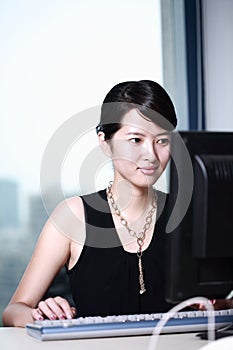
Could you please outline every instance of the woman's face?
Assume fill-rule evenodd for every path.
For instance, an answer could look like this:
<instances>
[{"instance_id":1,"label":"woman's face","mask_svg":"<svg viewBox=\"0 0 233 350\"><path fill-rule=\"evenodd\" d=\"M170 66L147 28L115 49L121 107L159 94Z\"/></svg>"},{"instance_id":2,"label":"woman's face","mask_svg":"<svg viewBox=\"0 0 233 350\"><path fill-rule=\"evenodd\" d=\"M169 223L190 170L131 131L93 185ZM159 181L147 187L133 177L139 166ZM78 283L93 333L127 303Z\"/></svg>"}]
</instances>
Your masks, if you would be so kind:
<instances>
[{"instance_id":1,"label":"woman's face","mask_svg":"<svg viewBox=\"0 0 233 350\"><path fill-rule=\"evenodd\" d=\"M145 187L152 186L157 180L165 169L170 157L170 143L171 133L168 131L162 128L150 120L140 115L136 109L133 109L124 116L122 120L122 126L113 136L110 140L106 141L108 145L114 168L114 180L127 180L133 185L139 187Z\"/></svg>"}]
</instances>

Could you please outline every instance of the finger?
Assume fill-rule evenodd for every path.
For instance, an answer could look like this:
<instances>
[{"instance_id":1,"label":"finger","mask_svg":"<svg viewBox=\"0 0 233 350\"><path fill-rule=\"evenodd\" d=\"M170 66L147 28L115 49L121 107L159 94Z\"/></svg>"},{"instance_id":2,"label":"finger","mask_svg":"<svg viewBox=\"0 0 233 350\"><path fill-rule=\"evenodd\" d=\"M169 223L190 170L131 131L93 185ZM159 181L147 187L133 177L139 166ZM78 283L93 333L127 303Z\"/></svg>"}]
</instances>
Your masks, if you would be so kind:
<instances>
[{"instance_id":1,"label":"finger","mask_svg":"<svg viewBox=\"0 0 233 350\"><path fill-rule=\"evenodd\" d=\"M50 301L50 298L44 301L39 302L38 307L39 309L42 313L44 315L48 318L52 320L54 320L58 318L58 316L55 311L54 313L54 308L55 308L52 301L52 297L51 299ZM63 312L61 311L57 313L60 314Z\"/></svg>"},{"instance_id":2,"label":"finger","mask_svg":"<svg viewBox=\"0 0 233 350\"><path fill-rule=\"evenodd\" d=\"M74 317L74 310L76 315L76 309L71 307L67 300L59 296L58 296L54 298L54 300L63 312L63 313L67 319L70 319Z\"/></svg>"},{"instance_id":3,"label":"finger","mask_svg":"<svg viewBox=\"0 0 233 350\"><path fill-rule=\"evenodd\" d=\"M201 306L200 303L194 303L196 304L191 304L190 307L196 310L200 310Z\"/></svg>"},{"instance_id":4,"label":"finger","mask_svg":"<svg viewBox=\"0 0 233 350\"><path fill-rule=\"evenodd\" d=\"M49 298L45 301L47 305L52 311L56 316L56 318L62 319L71 318L72 318L72 312L70 309L69 303L63 298L59 297L54 297L56 298Z\"/></svg>"},{"instance_id":5,"label":"finger","mask_svg":"<svg viewBox=\"0 0 233 350\"><path fill-rule=\"evenodd\" d=\"M197 310L203 311L206 310L205 304L200 302L201 303L197 303L190 305L191 307Z\"/></svg>"},{"instance_id":6,"label":"finger","mask_svg":"<svg viewBox=\"0 0 233 350\"><path fill-rule=\"evenodd\" d=\"M44 320L44 318L40 310L38 308L36 309L32 309L32 313L31 313L34 320L38 320L39 321Z\"/></svg>"},{"instance_id":7,"label":"finger","mask_svg":"<svg viewBox=\"0 0 233 350\"><path fill-rule=\"evenodd\" d=\"M206 310L206 304L201 302L197 304L197 306L198 310L202 311Z\"/></svg>"},{"instance_id":8,"label":"finger","mask_svg":"<svg viewBox=\"0 0 233 350\"><path fill-rule=\"evenodd\" d=\"M71 307L72 313L74 318L77 314L77 309L75 307Z\"/></svg>"}]
</instances>

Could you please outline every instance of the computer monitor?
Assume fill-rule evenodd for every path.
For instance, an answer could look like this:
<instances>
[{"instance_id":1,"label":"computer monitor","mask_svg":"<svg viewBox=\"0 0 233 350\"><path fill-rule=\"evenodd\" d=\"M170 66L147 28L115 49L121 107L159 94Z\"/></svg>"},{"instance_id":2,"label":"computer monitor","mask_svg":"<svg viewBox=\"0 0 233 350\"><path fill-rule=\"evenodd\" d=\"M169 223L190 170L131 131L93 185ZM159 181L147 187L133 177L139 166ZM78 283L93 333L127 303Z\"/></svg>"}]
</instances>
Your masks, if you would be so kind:
<instances>
[{"instance_id":1,"label":"computer monitor","mask_svg":"<svg viewBox=\"0 0 233 350\"><path fill-rule=\"evenodd\" d=\"M169 218L167 254L167 300L173 304L194 296L203 296L209 298L224 298L233 288L233 132L189 132L174 133L171 147L172 159L170 169L170 192L169 205L172 213Z\"/></svg>"}]
</instances>

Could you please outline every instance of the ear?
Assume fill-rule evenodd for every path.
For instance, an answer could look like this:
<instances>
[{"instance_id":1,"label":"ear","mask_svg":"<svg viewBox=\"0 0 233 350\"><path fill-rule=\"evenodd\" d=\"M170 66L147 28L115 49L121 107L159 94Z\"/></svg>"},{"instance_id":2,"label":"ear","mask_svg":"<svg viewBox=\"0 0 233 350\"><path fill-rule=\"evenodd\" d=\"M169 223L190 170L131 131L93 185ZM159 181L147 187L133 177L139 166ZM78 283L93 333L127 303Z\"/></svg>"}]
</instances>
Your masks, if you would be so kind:
<instances>
[{"instance_id":1,"label":"ear","mask_svg":"<svg viewBox=\"0 0 233 350\"><path fill-rule=\"evenodd\" d=\"M104 132L99 132L98 135L99 144L102 150L107 157L111 157L111 148L108 140L105 139L105 135Z\"/></svg>"}]
</instances>

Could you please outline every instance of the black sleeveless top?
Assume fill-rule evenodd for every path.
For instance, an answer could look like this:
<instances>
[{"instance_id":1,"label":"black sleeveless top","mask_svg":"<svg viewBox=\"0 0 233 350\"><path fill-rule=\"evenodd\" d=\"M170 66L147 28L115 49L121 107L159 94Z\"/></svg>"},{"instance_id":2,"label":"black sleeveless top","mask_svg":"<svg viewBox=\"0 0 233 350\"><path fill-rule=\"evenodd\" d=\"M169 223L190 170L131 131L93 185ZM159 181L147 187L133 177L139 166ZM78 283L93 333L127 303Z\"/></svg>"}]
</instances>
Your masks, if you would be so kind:
<instances>
[{"instance_id":1,"label":"black sleeveless top","mask_svg":"<svg viewBox=\"0 0 233 350\"><path fill-rule=\"evenodd\" d=\"M167 220L167 197L164 193L157 191L158 197L158 205L156 223L152 239L149 246L143 253L142 260L143 266L144 280L146 288L146 292L141 295L139 291L139 283L138 258L136 253L126 252L122 246L115 228L106 195L106 191L103 190L96 193L83 196L82 198L85 212L86 230L86 237L85 244L79 259L75 265L68 272L73 299L77 308L78 312L77 316L101 316L125 314L134 314L160 312L166 312L172 306L165 301L165 272L166 268L165 264L166 244L167 235L165 232L165 227Z\"/></svg>"}]
</instances>

